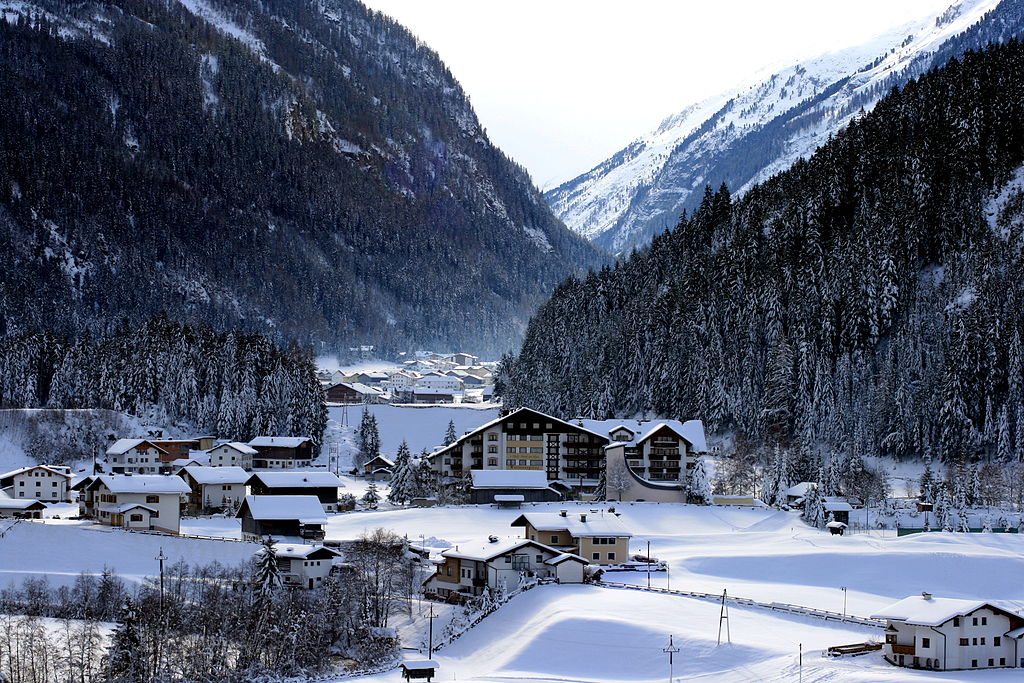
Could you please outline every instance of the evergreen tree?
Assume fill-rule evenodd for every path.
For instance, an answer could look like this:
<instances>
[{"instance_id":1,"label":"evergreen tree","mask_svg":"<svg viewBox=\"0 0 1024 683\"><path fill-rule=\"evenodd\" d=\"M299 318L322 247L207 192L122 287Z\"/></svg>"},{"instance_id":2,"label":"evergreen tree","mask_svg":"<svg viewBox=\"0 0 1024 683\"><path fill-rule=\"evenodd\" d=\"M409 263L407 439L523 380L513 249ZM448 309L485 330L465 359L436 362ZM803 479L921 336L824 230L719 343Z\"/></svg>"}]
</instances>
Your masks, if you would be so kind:
<instances>
[{"instance_id":1,"label":"evergreen tree","mask_svg":"<svg viewBox=\"0 0 1024 683\"><path fill-rule=\"evenodd\" d=\"M935 498L934 492L935 484L935 478L932 470L930 453L926 452L924 458L924 467L919 484L921 501L927 503L934 502Z\"/></svg>"},{"instance_id":2,"label":"evergreen tree","mask_svg":"<svg viewBox=\"0 0 1024 683\"><path fill-rule=\"evenodd\" d=\"M820 529L824 527L825 521L824 501L818 485L813 485L808 488L804 503L804 509L802 515L805 522L811 526Z\"/></svg>"},{"instance_id":3,"label":"evergreen tree","mask_svg":"<svg viewBox=\"0 0 1024 683\"><path fill-rule=\"evenodd\" d=\"M415 475L410 450L407 443L404 439L398 448L391 478L390 490L388 494L389 502L401 505L408 503L415 494Z\"/></svg>"},{"instance_id":4,"label":"evergreen tree","mask_svg":"<svg viewBox=\"0 0 1024 683\"><path fill-rule=\"evenodd\" d=\"M272 536L267 536L261 541L262 547L258 554L255 569L254 580L258 602L265 607L271 602L275 590L279 588L282 584L276 551L276 541Z\"/></svg>"},{"instance_id":5,"label":"evergreen tree","mask_svg":"<svg viewBox=\"0 0 1024 683\"><path fill-rule=\"evenodd\" d=\"M371 509L376 508L380 501L380 496L376 485L374 482L370 482L365 493L359 501L366 507Z\"/></svg>"},{"instance_id":6,"label":"evergreen tree","mask_svg":"<svg viewBox=\"0 0 1024 683\"><path fill-rule=\"evenodd\" d=\"M139 630L137 609L131 598L126 596L117 625L112 635L109 648L107 653L109 674L112 681L136 682L146 680L146 664L148 656L144 649L141 635Z\"/></svg>"},{"instance_id":7,"label":"evergreen tree","mask_svg":"<svg viewBox=\"0 0 1024 683\"><path fill-rule=\"evenodd\" d=\"M697 461L692 471L691 469L687 488L688 498L690 502L694 502L703 505L708 505L712 504L712 493L711 486L704 458L698 456Z\"/></svg>"},{"instance_id":8,"label":"evergreen tree","mask_svg":"<svg viewBox=\"0 0 1024 683\"><path fill-rule=\"evenodd\" d=\"M443 446L446 447L456 442L458 438L455 425L453 420L450 420L443 440Z\"/></svg>"}]
</instances>

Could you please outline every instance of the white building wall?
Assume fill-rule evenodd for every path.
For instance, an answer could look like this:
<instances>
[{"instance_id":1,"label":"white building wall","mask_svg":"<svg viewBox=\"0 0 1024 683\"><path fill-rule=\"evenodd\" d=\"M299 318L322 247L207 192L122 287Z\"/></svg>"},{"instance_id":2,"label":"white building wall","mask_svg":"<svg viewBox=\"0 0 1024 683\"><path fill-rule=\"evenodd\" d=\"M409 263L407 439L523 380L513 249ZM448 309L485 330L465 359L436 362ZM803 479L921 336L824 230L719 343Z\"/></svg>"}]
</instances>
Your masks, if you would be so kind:
<instances>
[{"instance_id":1,"label":"white building wall","mask_svg":"<svg viewBox=\"0 0 1024 683\"><path fill-rule=\"evenodd\" d=\"M247 470L252 469L252 456L249 454L244 454L233 448L226 446L221 446L209 451L211 466L221 467L226 466L237 466Z\"/></svg>"},{"instance_id":2,"label":"white building wall","mask_svg":"<svg viewBox=\"0 0 1024 683\"><path fill-rule=\"evenodd\" d=\"M36 469L13 476L13 485L10 491L10 497L18 499L33 499L45 502L61 502L69 500L68 478L42 469Z\"/></svg>"}]
</instances>

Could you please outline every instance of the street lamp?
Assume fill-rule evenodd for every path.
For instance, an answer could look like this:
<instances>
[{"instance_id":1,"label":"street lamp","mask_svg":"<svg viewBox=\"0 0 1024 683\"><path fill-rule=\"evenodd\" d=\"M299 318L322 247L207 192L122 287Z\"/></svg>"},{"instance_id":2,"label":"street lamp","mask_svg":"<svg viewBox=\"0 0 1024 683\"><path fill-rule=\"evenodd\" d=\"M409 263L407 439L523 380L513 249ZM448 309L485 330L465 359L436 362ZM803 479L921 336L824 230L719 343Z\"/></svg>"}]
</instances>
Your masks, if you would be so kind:
<instances>
[{"instance_id":1,"label":"street lamp","mask_svg":"<svg viewBox=\"0 0 1024 683\"><path fill-rule=\"evenodd\" d=\"M843 615L845 618L847 611L847 587L844 586L839 589L843 592Z\"/></svg>"}]
</instances>

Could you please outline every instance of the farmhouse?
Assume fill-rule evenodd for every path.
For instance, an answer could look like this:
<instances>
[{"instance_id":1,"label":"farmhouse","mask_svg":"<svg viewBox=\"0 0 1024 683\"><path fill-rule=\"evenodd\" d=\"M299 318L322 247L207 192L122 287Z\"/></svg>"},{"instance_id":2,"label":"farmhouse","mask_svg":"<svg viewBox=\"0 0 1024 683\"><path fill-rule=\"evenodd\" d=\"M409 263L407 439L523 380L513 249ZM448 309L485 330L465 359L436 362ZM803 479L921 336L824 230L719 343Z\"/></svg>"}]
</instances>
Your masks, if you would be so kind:
<instances>
[{"instance_id":1,"label":"farmhouse","mask_svg":"<svg viewBox=\"0 0 1024 683\"><path fill-rule=\"evenodd\" d=\"M171 454L151 440L126 438L115 441L106 451L106 463L111 473L118 474L157 474L160 464L164 457Z\"/></svg>"},{"instance_id":2,"label":"farmhouse","mask_svg":"<svg viewBox=\"0 0 1024 683\"><path fill-rule=\"evenodd\" d=\"M360 382L343 382L332 385L326 389L325 394L327 402L346 404L350 405L368 403L378 403L383 400L384 392L379 389Z\"/></svg>"},{"instance_id":3,"label":"farmhouse","mask_svg":"<svg viewBox=\"0 0 1024 683\"><path fill-rule=\"evenodd\" d=\"M832 521L840 522L848 525L850 513L853 511L853 507L845 498L837 496L823 496L823 508L826 516Z\"/></svg>"},{"instance_id":4,"label":"farmhouse","mask_svg":"<svg viewBox=\"0 0 1024 683\"><path fill-rule=\"evenodd\" d=\"M544 472L549 481L562 481L584 496L592 495L598 485L604 465L604 448L609 442L609 438L579 426L527 408L523 408L491 421L466 434L447 447L439 449L427 457L432 469L443 476L460 477L473 470L528 470Z\"/></svg>"},{"instance_id":5,"label":"farmhouse","mask_svg":"<svg viewBox=\"0 0 1024 683\"><path fill-rule=\"evenodd\" d=\"M512 527L524 527L524 537L580 556L593 564L605 565L616 564L628 560L629 554L628 543L632 535L615 514L599 512L570 515L564 510L557 513L529 513L521 515L512 522Z\"/></svg>"},{"instance_id":6,"label":"farmhouse","mask_svg":"<svg viewBox=\"0 0 1024 683\"><path fill-rule=\"evenodd\" d=\"M886 621L883 657L892 664L905 667L941 670L955 670L1004 667L1024 667L1024 651L1020 642L1024 635L1024 604L999 601L994 602L934 597L926 592L897 602L872 616Z\"/></svg>"},{"instance_id":7,"label":"farmhouse","mask_svg":"<svg viewBox=\"0 0 1024 683\"><path fill-rule=\"evenodd\" d=\"M453 592L471 596L482 594L485 588L510 590L518 586L522 576L541 578L553 578L563 583L581 583L583 579L583 569L587 562L583 558L529 539L512 539L500 540L493 537L493 541L481 547L457 547L443 551L441 555L444 561L437 565L436 573L425 582L425 590L446 598Z\"/></svg>"},{"instance_id":8,"label":"farmhouse","mask_svg":"<svg viewBox=\"0 0 1024 683\"><path fill-rule=\"evenodd\" d=\"M243 468L235 466L216 467L204 466L188 466L178 471L178 475L187 483L190 489L186 505L190 513L197 514L207 510L234 509L247 494L246 482L250 476Z\"/></svg>"},{"instance_id":9,"label":"farmhouse","mask_svg":"<svg viewBox=\"0 0 1024 683\"><path fill-rule=\"evenodd\" d=\"M210 465L214 467L237 466L247 470L253 468L253 457L259 453L256 449L244 443L238 442L228 442L213 446L207 450Z\"/></svg>"},{"instance_id":10,"label":"farmhouse","mask_svg":"<svg viewBox=\"0 0 1024 683\"><path fill-rule=\"evenodd\" d=\"M253 439L247 445L257 451L253 456L253 469L285 469L303 467L308 467L312 464L313 456L313 442L307 437L260 436Z\"/></svg>"},{"instance_id":11,"label":"farmhouse","mask_svg":"<svg viewBox=\"0 0 1024 683\"><path fill-rule=\"evenodd\" d=\"M37 465L22 468L0 475L0 491L11 498L18 499L33 499L46 502L70 502L70 483L72 476L68 467L58 466Z\"/></svg>"},{"instance_id":12,"label":"farmhouse","mask_svg":"<svg viewBox=\"0 0 1024 683\"><path fill-rule=\"evenodd\" d=\"M235 517L241 519L242 535L244 540L258 540L263 537L272 535L311 540L323 540L327 518L319 499L312 495L287 496L283 495L248 495L244 500Z\"/></svg>"},{"instance_id":13,"label":"farmhouse","mask_svg":"<svg viewBox=\"0 0 1024 683\"><path fill-rule=\"evenodd\" d=\"M339 553L329 548L321 546L298 544L278 545L275 551L278 566L283 585L293 587L312 589L319 585L330 575L335 559L339 557Z\"/></svg>"},{"instance_id":14,"label":"farmhouse","mask_svg":"<svg viewBox=\"0 0 1024 683\"><path fill-rule=\"evenodd\" d=\"M368 478L375 481L381 481L390 480L394 465L393 461L381 455L378 455L364 463L363 468L363 475Z\"/></svg>"},{"instance_id":15,"label":"farmhouse","mask_svg":"<svg viewBox=\"0 0 1024 683\"><path fill-rule=\"evenodd\" d=\"M326 511L337 512L339 491L344 485L335 474L325 471L310 471L290 472L263 472L250 475L246 482L254 496L317 496Z\"/></svg>"},{"instance_id":16,"label":"farmhouse","mask_svg":"<svg viewBox=\"0 0 1024 683\"><path fill-rule=\"evenodd\" d=\"M519 502L548 502L561 500L563 495L554 487L558 484L549 481L545 473L539 470L471 470L472 482L470 493L471 504L487 504L499 502L512 502L509 497L514 497Z\"/></svg>"},{"instance_id":17,"label":"farmhouse","mask_svg":"<svg viewBox=\"0 0 1024 683\"><path fill-rule=\"evenodd\" d=\"M39 500L33 499L13 499L0 497L0 518L12 518L39 519L43 510L47 508L46 504Z\"/></svg>"},{"instance_id":18,"label":"farmhouse","mask_svg":"<svg viewBox=\"0 0 1024 683\"><path fill-rule=\"evenodd\" d=\"M188 485L178 476L154 475L113 474L87 477L74 486L81 491L79 503L82 516L93 517L101 524L132 529L156 530L175 534L179 533L180 512L182 500L189 491Z\"/></svg>"},{"instance_id":19,"label":"farmhouse","mask_svg":"<svg viewBox=\"0 0 1024 683\"><path fill-rule=\"evenodd\" d=\"M211 436L202 436L189 439L153 439L149 442L160 448L162 452L160 458L162 462L170 462L177 459L190 457L192 451L205 451L213 446L214 438Z\"/></svg>"}]
</instances>

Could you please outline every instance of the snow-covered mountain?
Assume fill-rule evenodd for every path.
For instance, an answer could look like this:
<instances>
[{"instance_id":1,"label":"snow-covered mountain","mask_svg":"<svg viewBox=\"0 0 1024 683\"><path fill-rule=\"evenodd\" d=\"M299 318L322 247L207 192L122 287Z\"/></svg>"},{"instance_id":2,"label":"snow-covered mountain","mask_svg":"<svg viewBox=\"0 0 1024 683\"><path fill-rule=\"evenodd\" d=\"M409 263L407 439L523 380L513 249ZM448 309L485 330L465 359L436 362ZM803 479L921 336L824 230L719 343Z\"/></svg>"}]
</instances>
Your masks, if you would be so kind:
<instances>
[{"instance_id":1,"label":"snow-covered mountain","mask_svg":"<svg viewBox=\"0 0 1024 683\"><path fill-rule=\"evenodd\" d=\"M697 206L703 195L703 187L727 183L732 190L741 192L810 154L860 112L870 110L888 91L964 50L1015 34L1021 23L1021 0L963 0L940 13L887 31L870 42L795 64L757 83L714 96L665 119L656 130L640 138L593 169L545 193L555 212L570 228L617 253L648 242L652 235L676 224L682 211ZM966 31L988 23L988 31L976 30L974 40L963 40Z\"/></svg>"}]
</instances>

